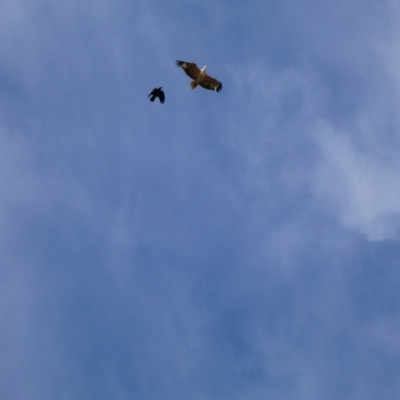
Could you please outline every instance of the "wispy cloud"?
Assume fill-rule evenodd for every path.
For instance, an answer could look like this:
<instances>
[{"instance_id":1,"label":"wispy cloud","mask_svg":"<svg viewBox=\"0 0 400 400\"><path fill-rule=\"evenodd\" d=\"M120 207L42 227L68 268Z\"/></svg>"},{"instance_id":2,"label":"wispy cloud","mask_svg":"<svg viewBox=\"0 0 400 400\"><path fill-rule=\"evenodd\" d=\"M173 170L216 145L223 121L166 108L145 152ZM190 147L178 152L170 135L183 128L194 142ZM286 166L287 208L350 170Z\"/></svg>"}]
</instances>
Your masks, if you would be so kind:
<instances>
[{"instance_id":1,"label":"wispy cloud","mask_svg":"<svg viewBox=\"0 0 400 400\"><path fill-rule=\"evenodd\" d=\"M392 156L399 152L392 148L387 148L386 157L381 154L376 154L373 149L361 149L352 144L349 137L329 128L321 128L316 134L319 138L323 152L323 160L319 169L316 173L316 189L331 206L345 227L358 230L372 240L381 240L398 238L400 227L400 190L399 181L400 165ZM385 133L378 130L375 134L380 135Z\"/></svg>"}]
</instances>

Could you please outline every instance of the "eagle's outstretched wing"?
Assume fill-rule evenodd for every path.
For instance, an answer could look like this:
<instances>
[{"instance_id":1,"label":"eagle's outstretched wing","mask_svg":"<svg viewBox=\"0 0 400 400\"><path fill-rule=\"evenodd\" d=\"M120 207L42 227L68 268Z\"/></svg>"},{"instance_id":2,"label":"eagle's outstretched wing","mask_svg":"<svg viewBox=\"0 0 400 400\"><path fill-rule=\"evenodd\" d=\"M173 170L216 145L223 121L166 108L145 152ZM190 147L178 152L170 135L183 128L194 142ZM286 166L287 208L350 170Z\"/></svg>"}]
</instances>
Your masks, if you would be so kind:
<instances>
[{"instance_id":1,"label":"eagle's outstretched wing","mask_svg":"<svg viewBox=\"0 0 400 400\"><path fill-rule=\"evenodd\" d=\"M200 86L206 89L210 90L214 90L218 92L222 90L222 83L217 80L213 78L208 75L205 75L205 76L199 83Z\"/></svg>"},{"instance_id":2,"label":"eagle's outstretched wing","mask_svg":"<svg viewBox=\"0 0 400 400\"><path fill-rule=\"evenodd\" d=\"M179 61L176 61L176 65L184 70L187 75L193 79L196 79L200 73L200 70L195 63L191 63L182 61L177 60Z\"/></svg>"}]
</instances>

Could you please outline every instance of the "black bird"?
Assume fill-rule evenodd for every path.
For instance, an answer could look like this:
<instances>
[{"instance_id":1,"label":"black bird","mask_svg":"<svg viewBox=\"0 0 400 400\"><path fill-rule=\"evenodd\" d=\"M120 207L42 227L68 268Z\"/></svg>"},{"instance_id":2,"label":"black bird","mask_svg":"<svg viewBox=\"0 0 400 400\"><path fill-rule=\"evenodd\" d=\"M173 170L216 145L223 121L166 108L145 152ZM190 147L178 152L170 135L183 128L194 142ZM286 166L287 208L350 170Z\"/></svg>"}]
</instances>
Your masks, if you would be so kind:
<instances>
[{"instance_id":1,"label":"black bird","mask_svg":"<svg viewBox=\"0 0 400 400\"><path fill-rule=\"evenodd\" d=\"M163 89L162 91L162 87L158 88L154 88L152 92L147 96L150 97L150 101L153 102L154 102L155 98L158 97L161 103L164 103L165 99L165 95Z\"/></svg>"}]
</instances>

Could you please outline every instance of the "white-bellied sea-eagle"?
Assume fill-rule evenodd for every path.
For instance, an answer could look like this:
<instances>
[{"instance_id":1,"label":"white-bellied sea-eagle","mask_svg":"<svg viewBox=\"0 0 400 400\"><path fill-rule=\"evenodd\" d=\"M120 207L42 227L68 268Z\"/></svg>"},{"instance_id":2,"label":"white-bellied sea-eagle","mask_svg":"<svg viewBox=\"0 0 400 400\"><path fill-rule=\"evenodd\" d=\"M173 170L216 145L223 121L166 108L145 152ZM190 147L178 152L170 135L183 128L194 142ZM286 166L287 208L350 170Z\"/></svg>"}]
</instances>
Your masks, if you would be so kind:
<instances>
[{"instance_id":1,"label":"white-bellied sea-eagle","mask_svg":"<svg viewBox=\"0 0 400 400\"><path fill-rule=\"evenodd\" d=\"M206 74L207 65L200 70L195 63L186 62L182 61L176 61L176 65L184 70L187 75L193 79L190 85L192 89L196 88L198 84L199 85L204 88L210 90L214 90L218 92L222 90L222 83Z\"/></svg>"}]
</instances>

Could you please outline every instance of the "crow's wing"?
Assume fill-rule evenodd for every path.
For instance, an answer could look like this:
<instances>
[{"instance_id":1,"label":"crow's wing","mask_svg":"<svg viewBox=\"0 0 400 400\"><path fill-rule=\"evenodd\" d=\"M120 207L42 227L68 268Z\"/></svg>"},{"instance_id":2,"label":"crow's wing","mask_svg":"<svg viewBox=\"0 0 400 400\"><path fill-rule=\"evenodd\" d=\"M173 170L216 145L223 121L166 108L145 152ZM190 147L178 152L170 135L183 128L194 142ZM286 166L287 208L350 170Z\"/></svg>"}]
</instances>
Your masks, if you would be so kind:
<instances>
[{"instance_id":1,"label":"crow's wing","mask_svg":"<svg viewBox=\"0 0 400 400\"><path fill-rule=\"evenodd\" d=\"M149 93L148 97L153 96L153 97L157 96L157 91L158 91L155 87L150 94ZM153 99L152 101L154 101Z\"/></svg>"}]
</instances>

